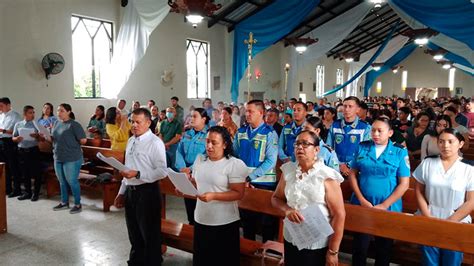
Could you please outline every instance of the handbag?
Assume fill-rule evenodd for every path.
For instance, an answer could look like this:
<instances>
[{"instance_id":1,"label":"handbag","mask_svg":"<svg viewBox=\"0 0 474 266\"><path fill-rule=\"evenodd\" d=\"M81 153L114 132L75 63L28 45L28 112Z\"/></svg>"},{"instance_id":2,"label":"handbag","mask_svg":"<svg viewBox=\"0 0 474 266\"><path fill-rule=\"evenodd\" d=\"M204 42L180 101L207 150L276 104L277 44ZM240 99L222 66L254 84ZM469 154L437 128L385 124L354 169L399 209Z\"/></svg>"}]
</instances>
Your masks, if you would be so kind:
<instances>
[{"instance_id":1,"label":"handbag","mask_svg":"<svg viewBox=\"0 0 474 266\"><path fill-rule=\"evenodd\" d=\"M261 256L261 265L264 266L266 265L266 261L270 260L274 261L278 261L278 265L284 265L284 247L283 243L272 241L267 241L256 251L256 255Z\"/></svg>"}]
</instances>

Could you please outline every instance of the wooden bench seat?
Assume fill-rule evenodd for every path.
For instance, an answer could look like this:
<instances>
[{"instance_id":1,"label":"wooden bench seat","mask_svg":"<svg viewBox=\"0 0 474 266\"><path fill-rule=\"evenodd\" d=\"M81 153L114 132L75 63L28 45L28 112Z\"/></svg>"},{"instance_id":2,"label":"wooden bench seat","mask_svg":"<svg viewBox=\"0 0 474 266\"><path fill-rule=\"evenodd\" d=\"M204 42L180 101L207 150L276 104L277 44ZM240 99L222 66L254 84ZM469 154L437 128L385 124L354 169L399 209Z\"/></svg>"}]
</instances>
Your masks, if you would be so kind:
<instances>
[{"instance_id":1,"label":"wooden bench seat","mask_svg":"<svg viewBox=\"0 0 474 266\"><path fill-rule=\"evenodd\" d=\"M108 148L86 146L82 146L83 154L85 162L81 168L81 171L78 178L79 178L81 189L101 192L103 199L103 211L108 212L113 204L120 187L122 178L116 170L99 160L95 155L99 152L108 157L113 157L123 163L126 155L121 151L115 151ZM59 184L53 168L48 170L46 182L47 196L49 198L60 193ZM111 181L106 183L99 183L94 181L99 174L108 172L112 175Z\"/></svg>"}]
</instances>

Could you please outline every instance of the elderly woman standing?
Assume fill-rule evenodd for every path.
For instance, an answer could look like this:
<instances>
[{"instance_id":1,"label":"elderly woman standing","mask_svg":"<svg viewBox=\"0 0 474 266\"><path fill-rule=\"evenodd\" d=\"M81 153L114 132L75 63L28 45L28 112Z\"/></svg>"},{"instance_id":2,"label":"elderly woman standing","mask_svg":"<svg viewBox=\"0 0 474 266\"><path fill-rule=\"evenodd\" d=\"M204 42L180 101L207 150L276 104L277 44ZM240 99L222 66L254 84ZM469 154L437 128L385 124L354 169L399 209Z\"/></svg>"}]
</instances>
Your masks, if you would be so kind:
<instances>
[{"instance_id":1,"label":"elderly woman standing","mask_svg":"<svg viewBox=\"0 0 474 266\"><path fill-rule=\"evenodd\" d=\"M282 166L282 177L272 198L272 202L273 206L284 211L288 220L294 223L300 223L304 222L304 216L299 212L310 205L317 204L334 231L334 233L326 239L317 242L301 250L296 247L292 238L285 227L284 229L285 247L285 264L290 266L295 265L301 266L306 265L338 265L338 252L343 234L345 215L344 204L340 184L343 180L342 176L335 170L326 166L318 157L320 139L315 133L308 131L302 131L298 136L294 144L295 148L296 162L288 162Z\"/></svg>"}]
</instances>

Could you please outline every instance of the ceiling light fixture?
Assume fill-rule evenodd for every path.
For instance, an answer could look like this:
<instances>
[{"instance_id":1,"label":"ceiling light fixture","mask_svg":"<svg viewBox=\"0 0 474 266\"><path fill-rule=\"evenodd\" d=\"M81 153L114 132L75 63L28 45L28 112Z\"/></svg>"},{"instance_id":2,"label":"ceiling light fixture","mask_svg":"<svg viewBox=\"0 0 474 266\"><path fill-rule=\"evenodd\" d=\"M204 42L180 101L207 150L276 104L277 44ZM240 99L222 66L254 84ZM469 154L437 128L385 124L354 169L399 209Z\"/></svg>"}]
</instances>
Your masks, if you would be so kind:
<instances>
[{"instance_id":1,"label":"ceiling light fixture","mask_svg":"<svg viewBox=\"0 0 474 266\"><path fill-rule=\"evenodd\" d=\"M403 32L402 35L406 36L413 40L415 44L419 45L421 47L425 45L429 42L429 38L438 34L438 32L428 28L424 28L426 29L409 29Z\"/></svg>"},{"instance_id":2,"label":"ceiling light fixture","mask_svg":"<svg viewBox=\"0 0 474 266\"><path fill-rule=\"evenodd\" d=\"M220 4L215 4L210 0L168 0L168 4L171 8L171 12L181 13L185 15L187 20L191 23L194 28L196 28L198 24L202 22L204 16L212 16L215 11L219 10L223 6Z\"/></svg>"},{"instance_id":3,"label":"ceiling light fixture","mask_svg":"<svg viewBox=\"0 0 474 266\"><path fill-rule=\"evenodd\" d=\"M304 53L307 49L307 47L319 41L317 38L315 39L308 37L306 38L291 38L285 39L286 44L289 44L295 46L296 51L300 54Z\"/></svg>"},{"instance_id":4,"label":"ceiling light fixture","mask_svg":"<svg viewBox=\"0 0 474 266\"><path fill-rule=\"evenodd\" d=\"M382 0L370 0L370 2L374 4L374 8L377 9L381 8L382 4L384 1Z\"/></svg>"},{"instance_id":5,"label":"ceiling light fixture","mask_svg":"<svg viewBox=\"0 0 474 266\"><path fill-rule=\"evenodd\" d=\"M442 68L445 69L450 69L452 66L450 62L445 62L444 64L443 62Z\"/></svg>"},{"instance_id":6,"label":"ceiling light fixture","mask_svg":"<svg viewBox=\"0 0 474 266\"><path fill-rule=\"evenodd\" d=\"M352 53L347 53L345 54L339 54L334 57L334 58L338 58L337 57L341 60L343 60L344 59L346 63L350 63L356 61L354 62L358 62L360 57L360 54Z\"/></svg>"},{"instance_id":7,"label":"ceiling light fixture","mask_svg":"<svg viewBox=\"0 0 474 266\"><path fill-rule=\"evenodd\" d=\"M403 66L395 66L391 68L393 73L396 74L397 74L399 70L403 68Z\"/></svg>"},{"instance_id":8,"label":"ceiling light fixture","mask_svg":"<svg viewBox=\"0 0 474 266\"><path fill-rule=\"evenodd\" d=\"M371 65L373 70L378 71L379 71L384 64L382 63L374 63Z\"/></svg>"}]
</instances>

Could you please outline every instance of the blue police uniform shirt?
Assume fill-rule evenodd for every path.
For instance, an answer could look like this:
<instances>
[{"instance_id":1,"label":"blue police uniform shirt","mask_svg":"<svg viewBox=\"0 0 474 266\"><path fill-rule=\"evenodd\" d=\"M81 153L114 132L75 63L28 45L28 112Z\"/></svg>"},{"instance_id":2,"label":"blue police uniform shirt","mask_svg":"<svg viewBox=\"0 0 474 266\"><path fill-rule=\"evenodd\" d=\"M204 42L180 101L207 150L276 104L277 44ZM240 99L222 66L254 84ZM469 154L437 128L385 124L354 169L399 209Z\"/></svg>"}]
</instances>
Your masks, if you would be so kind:
<instances>
[{"instance_id":1,"label":"blue police uniform shirt","mask_svg":"<svg viewBox=\"0 0 474 266\"><path fill-rule=\"evenodd\" d=\"M296 159L294 152L294 143L298 134L303 130L305 123L305 122L298 126L294 120L293 122L284 126L280 135L279 142L278 156L280 160L284 160L290 158L295 163Z\"/></svg>"},{"instance_id":2,"label":"blue police uniform shirt","mask_svg":"<svg viewBox=\"0 0 474 266\"><path fill-rule=\"evenodd\" d=\"M325 165L331 168L332 168L338 172L340 172L339 165L339 161L335 152L329 145L325 144L323 140L321 139L319 143L320 151L317 157L323 160Z\"/></svg>"},{"instance_id":3,"label":"blue police uniform shirt","mask_svg":"<svg viewBox=\"0 0 474 266\"><path fill-rule=\"evenodd\" d=\"M357 181L361 192L365 199L375 206L384 202L395 190L399 183L399 178L410 178L410 169L408 153L406 148L399 144L393 144L390 139L385 149L377 159L376 157L375 142L371 140L360 143L356 156L349 167L359 170L359 173ZM387 209L398 213L402 211L402 199L399 199ZM352 194L351 203L357 205L361 205L356 196Z\"/></svg>"},{"instance_id":4,"label":"blue police uniform shirt","mask_svg":"<svg viewBox=\"0 0 474 266\"><path fill-rule=\"evenodd\" d=\"M278 136L272 127L262 122L257 128L253 129L248 125L239 128L234 139L233 148L235 156L241 159L248 167L255 168L249 175L252 183L257 181L256 179L266 175L266 174L274 172L274 167L275 169L278 153ZM277 182L273 181L268 183L260 182L257 184L271 186L275 186Z\"/></svg>"},{"instance_id":5,"label":"blue police uniform shirt","mask_svg":"<svg viewBox=\"0 0 474 266\"><path fill-rule=\"evenodd\" d=\"M23 120L16 123L13 130L13 137L18 137L20 129L24 128L29 129L33 129L34 133L38 133L38 131L35 126L34 127L33 121L29 121ZM35 138L35 140L22 140L22 141L18 143L18 147L26 149L31 148L38 146L38 142Z\"/></svg>"},{"instance_id":6,"label":"blue police uniform shirt","mask_svg":"<svg viewBox=\"0 0 474 266\"><path fill-rule=\"evenodd\" d=\"M186 131L180 141L177 148L176 153L176 159L175 166L177 170L188 167L192 169L192 167L198 155L206 153L206 138L209 126L208 128L207 124L201 131L196 131L193 128Z\"/></svg>"},{"instance_id":7,"label":"blue police uniform shirt","mask_svg":"<svg viewBox=\"0 0 474 266\"><path fill-rule=\"evenodd\" d=\"M360 142L372 139L370 136L371 126L367 123L359 119L359 117L355 117L357 118L350 124L346 124L345 119L339 119L334 122L330 128L327 139L327 144L335 150L338 157L340 163L350 164L350 163L354 157Z\"/></svg>"}]
</instances>

